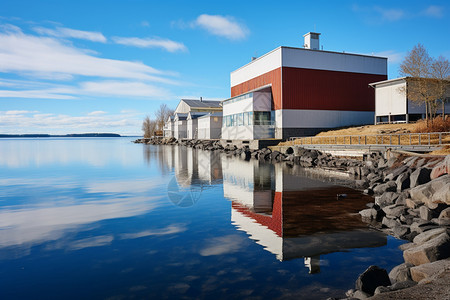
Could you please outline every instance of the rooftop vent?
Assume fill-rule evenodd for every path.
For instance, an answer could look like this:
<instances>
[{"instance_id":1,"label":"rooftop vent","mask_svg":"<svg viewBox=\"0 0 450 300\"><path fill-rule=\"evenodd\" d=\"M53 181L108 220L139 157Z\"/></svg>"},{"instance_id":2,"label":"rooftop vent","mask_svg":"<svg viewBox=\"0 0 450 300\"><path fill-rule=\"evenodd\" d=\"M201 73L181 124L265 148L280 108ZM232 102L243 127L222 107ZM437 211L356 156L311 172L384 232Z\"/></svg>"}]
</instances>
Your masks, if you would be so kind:
<instances>
[{"instance_id":1,"label":"rooftop vent","mask_svg":"<svg viewBox=\"0 0 450 300\"><path fill-rule=\"evenodd\" d=\"M305 49L318 50L320 49L320 44L319 39L320 33L312 32L308 32L307 34L303 35L304 39L304 47Z\"/></svg>"}]
</instances>

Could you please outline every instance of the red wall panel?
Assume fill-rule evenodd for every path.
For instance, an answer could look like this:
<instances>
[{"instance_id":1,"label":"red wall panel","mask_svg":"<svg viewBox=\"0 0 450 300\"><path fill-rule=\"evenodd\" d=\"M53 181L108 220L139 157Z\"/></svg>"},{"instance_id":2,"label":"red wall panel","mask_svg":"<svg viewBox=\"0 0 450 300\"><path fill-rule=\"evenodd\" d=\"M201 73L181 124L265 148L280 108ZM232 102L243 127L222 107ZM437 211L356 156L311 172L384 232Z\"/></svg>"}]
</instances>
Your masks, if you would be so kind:
<instances>
[{"instance_id":1,"label":"red wall panel","mask_svg":"<svg viewBox=\"0 0 450 300\"><path fill-rule=\"evenodd\" d=\"M281 109L281 68L276 69L242 83L235 86L231 87L231 98L245 93L260 87L270 84L272 84L272 97L273 101L272 106L275 109Z\"/></svg>"},{"instance_id":2,"label":"red wall panel","mask_svg":"<svg viewBox=\"0 0 450 300\"><path fill-rule=\"evenodd\" d=\"M283 97L282 104L282 109L306 109L329 110L362 111L375 111L375 94L373 89L367 84L388 79L386 75L380 75L356 73L333 71L283 67L282 72L283 85L282 90Z\"/></svg>"},{"instance_id":3,"label":"red wall panel","mask_svg":"<svg viewBox=\"0 0 450 300\"><path fill-rule=\"evenodd\" d=\"M384 75L367 74L333 71L284 67L273 70L235 86L231 87L231 98L272 83L273 108L276 110L281 109L307 109L330 110L361 111L375 111L375 97L373 88L368 86L369 83L386 80L388 76Z\"/></svg>"}]
</instances>

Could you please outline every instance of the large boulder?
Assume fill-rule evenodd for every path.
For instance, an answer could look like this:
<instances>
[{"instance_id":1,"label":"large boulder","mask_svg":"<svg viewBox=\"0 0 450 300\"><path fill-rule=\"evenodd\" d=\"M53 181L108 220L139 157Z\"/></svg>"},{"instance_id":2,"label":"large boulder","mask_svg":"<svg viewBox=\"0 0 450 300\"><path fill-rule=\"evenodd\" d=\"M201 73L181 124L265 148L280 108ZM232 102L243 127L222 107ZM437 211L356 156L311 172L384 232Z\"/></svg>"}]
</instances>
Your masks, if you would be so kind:
<instances>
[{"instance_id":1,"label":"large boulder","mask_svg":"<svg viewBox=\"0 0 450 300\"><path fill-rule=\"evenodd\" d=\"M431 169L427 168L417 168L410 176L410 187L413 188L419 185L425 184L431 180L430 177Z\"/></svg>"},{"instance_id":2,"label":"large boulder","mask_svg":"<svg viewBox=\"0 0 450 300\"><path fill-rule=\"evenodd\" d=\"M447 155L445 159L440 163L435 166L432 170L430 176L431 179L435 179L445 174L449 174L450 172L450 155Z\"/></svg>"},{"instance_id":3,"label":"large boulder","mask_svg":"<svg viewBox=\"0 0 450 300\"><path fill-rule=\"evenodd\" d=\"M427 183L416 187L411 189L410 192L411 198L413 201L426 204L429 208L434 209L438 207L439 203L444 203L450 206L450 175L448 174L442 176Z\"/></svg>"},{"instance_id":4,"label":"large boulder","mask_svg":"<svg viewBox=\"0 0 450 300\"><path fill-rule=\"evenodd\" d=\"M397 191L400 192L410 187L410 174L406 172L399 175L396 180L397 187Z\"/></svg>"},{"instance_id":5,"label":"large boulder","mask_svg":"<svg viewBox=\"0 0 450 300\"><path fill-rule=\"evenodd\" d=\"M355 285L356 289L361 291L370 295L374 295L375 289L379 286L387 286L391 285L390 279L386 270L373 265L372 265L361 274L358 278Z\"/></svg>"},{"instance_id":6,"label":"large boulder","mask_svg":"<svg viewBox=\"0 0 450 300\"><path fill-rule=\"evenodd\" d=\"M388 182L378 185L373 189L374 193L379 194L381 194L387 192L393 192L397 191L397 185L395 181L388 181Z\"/></svg>"},{"instance_id":7,"label":"large boulder","mask_svg":"<svg viewBox=\"0 0 450 300\"><path fill-rule=\"evenodd\" d=\"M405 262L413 264L416 266L427 263L433 262L439 260L448 258L450 255L450 237L447 233L443 233L438 236L420 245L405 250L403 254Z\"/></svg>"},{"instance_id":8,"label":"large boulder","mask_svg":"<svg viewBox=\"0 0 450 300\"><path fill-rule=\"evenodd\" d=\"M411 278L416 282L418 282L424 279L432 277L432 276L441 272L446 269L450 269L450 259L446 259L444 260L440 260L435 262L419 265L421 266L416 266L411 268L410 270L411 274Z\"/></svg>"},{"instance_id":9,"label":"large boulder","mask_svg":"<svg viewBox=\"0 0 450 300\"><path fill-rule=\"evenodd\" d=\"M408 263L404 263L394 267L388 275L392 283L401 282L409 280L411 280L411 277L410 268L414 266L413 264Z\"/></svg>"},{"instance_id":10,"label":"large boulder","mask_svg":"<svg viewBox=\"0 0 450 300\"><path fill-rule=\"evenodd\" d=\"M418 235L414 238L413 243L417 245L421 245L438 236L442 234L447 232L447 229L442 227L440 227L435 229L429 230Z\"/></svg>"}]
</instances>

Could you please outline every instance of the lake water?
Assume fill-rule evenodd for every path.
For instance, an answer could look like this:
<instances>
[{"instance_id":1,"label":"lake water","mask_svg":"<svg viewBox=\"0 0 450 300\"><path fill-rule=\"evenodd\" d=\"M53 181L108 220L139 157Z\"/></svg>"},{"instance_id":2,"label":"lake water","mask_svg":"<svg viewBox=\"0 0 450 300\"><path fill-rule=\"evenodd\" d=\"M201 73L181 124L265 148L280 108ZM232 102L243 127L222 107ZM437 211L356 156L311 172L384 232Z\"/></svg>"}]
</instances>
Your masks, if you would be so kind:
<instances>
[{"instance_id":1,"label":"lake water","mask_svg":"<svg viewBox=\"0 0 450 300\"><path fill-rule=\"evenodd\" d=\"M346 181L315 171L243 160L215 153L174 146L151 146L131 143L131 138L72 138L47 139L0 139L0 299L240 299L323 299L333 296L342 296L345 291L353 287L358 275L372 264L388 269L403 262L402 253L398 248L403 241L369 230L356 213L371 199L342 185ZM336 196L344 193L348 196L342 199Z\"/></svg>"}]
</instances>

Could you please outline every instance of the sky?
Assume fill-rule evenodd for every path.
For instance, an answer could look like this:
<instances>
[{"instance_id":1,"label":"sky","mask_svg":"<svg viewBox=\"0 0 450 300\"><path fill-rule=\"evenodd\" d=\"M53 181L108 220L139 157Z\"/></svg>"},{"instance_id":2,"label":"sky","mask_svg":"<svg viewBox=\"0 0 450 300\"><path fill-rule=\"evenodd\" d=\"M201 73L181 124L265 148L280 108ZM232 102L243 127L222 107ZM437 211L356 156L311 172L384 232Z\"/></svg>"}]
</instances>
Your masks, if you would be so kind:
<instances>
[{"instance_id":1,"label":"sky","mask_svg":"<svg viewBox=\"0 0 450 300\"><path fill-rule=\"evenodd\" d=\"M141 125L145 116L154 117L154 113L162 103L174 109L181 98L222 100L230 97L230 72L250 62L251 58L260 56L280 46L303 47L303 34L310 31L321 32L320 43L324 50L388 57L388 79L398 78L399 64L411 49L419 43L423 44L432 57L443 56L450 60L450 4L446 1L265 1L225 1L79 0L75 1L63 0L2 0L0 7L0 134L39 133L59 134L93 132L107 132L125 135L142 135Z\"/></svg>"}]
</instances>

